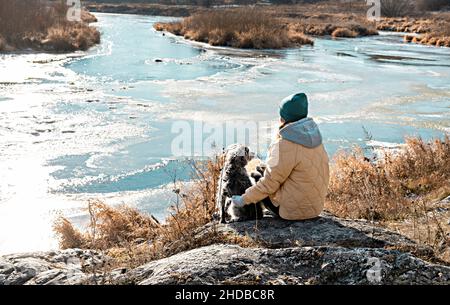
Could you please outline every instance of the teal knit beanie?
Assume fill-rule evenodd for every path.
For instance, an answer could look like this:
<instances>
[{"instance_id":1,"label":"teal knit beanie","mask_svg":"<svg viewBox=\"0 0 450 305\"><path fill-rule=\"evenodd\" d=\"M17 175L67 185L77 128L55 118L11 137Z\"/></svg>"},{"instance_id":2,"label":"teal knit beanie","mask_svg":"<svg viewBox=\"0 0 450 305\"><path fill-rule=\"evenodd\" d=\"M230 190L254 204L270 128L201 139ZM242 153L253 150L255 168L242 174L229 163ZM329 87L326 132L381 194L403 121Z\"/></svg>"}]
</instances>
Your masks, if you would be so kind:
<instances>
[{"instance_id":1,"label":"teal knit beanie","mask_svg":"<svg viewBox=\"0 0 450 305\"><path fill-rule=\"evenodd\" d=\"M283 118L285 122L289 123L293 122L298 121L307 117L308 115L308 100L306 94L302 93L300 93L289 96L282 100L280 104L279 115Z\"/></svg>"}]
</instances>

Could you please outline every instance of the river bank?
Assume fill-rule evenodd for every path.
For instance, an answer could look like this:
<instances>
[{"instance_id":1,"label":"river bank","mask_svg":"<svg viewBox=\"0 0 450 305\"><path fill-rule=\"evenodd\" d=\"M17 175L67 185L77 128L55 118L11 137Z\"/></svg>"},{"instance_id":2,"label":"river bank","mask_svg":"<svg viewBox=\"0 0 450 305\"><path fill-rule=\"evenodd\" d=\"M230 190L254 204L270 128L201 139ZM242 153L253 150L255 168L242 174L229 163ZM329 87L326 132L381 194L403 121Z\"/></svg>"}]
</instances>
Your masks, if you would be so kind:
<instances>
[{"instance_id":1,"label":"river bank","mask_svg":"<svg viewBox=\"0 0 450 305\"><path fill-rule=\"evenodd\" d=\"M415 34L417 35L411 35L405 34L404 41L409 43L409 42L439 47L450 47L450 12L435 12L433 13L427 13L422 16L418 17L388 18L385 18L377 24L377 29L380 30Z\"/></svg>"},{"instance_id":2,"label":"river bank","mask_svg":"<svg viewBox=\"0 0 450 305\"><path fill-rule=\"evenodd\" d=\"M268 18L279 19L285 26L290 36L302 36L301 39L291 39L293 44L313 44L312 37L325 36L352 38L378 34L378 31L393 31L420 34L415 36L405 35L404 42L409 42L441 47L450 47L449 13L444 11L428 12L422 7L405 11L408 16L383 18L376 22L369 22L366 17L368 7L363 3L348 2L344 3L337 3L330 1L319 3L307 3L292 5L257 5L253 7L266 14ZM94 12L99 12L185 17L197 15L200 20L217 11L230 10L226 7L207 7L191 5L186 6L178 5L144 4L128 3L124 4L104 3L94 3L90 2L85 7ZM157 25L157 29L163 30L195 40L204 42L212 41L212 45L237 46L249 44L238 43L236 38L223 29L215 29L210 38L204 33L207 29L201 29L189 26L191 22L187 19L183 22ZM245 6L236 5L233 10L245 10ZM268 44L277 46L280 42ZM250 43L251 48L256 44ZM253 36L258 32L253 31Z\"/></svg>"},{"instance_id":3,"label":"river bank","mask_svg":"<svg viewBox=\"0 0 450 305\"><path fill-rule=\"evenodd\" d=\"M19 1L15 2L2 2L0 5L0 53L30 50L41 52L67 53L79 50L85 51L100 42L100 34L96 28L88 25L97 21L96 17L85 10L81 10L80 21L68 21L66 18L67 7L55 3L50 6L45 6L36 1Z\"/></svg>"}]
</instances>

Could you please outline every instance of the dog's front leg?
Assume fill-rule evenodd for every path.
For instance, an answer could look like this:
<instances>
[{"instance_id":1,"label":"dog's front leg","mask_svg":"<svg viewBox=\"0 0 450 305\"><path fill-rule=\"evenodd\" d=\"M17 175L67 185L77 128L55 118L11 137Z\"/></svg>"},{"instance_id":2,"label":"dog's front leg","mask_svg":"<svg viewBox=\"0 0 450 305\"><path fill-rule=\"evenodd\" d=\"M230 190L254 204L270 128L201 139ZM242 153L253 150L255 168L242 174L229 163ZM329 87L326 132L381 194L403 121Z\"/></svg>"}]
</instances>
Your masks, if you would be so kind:
<instances>
[{"instance_id":1,"label":"dog's front leg","mask_svg":"<svg viewBox=\"0 0 450 305\"><path fill-rule=\"evenodd\" d=\"M226 195L223 194L220 200L220 223L226 223Z\"/></svg>"}]
</instances>

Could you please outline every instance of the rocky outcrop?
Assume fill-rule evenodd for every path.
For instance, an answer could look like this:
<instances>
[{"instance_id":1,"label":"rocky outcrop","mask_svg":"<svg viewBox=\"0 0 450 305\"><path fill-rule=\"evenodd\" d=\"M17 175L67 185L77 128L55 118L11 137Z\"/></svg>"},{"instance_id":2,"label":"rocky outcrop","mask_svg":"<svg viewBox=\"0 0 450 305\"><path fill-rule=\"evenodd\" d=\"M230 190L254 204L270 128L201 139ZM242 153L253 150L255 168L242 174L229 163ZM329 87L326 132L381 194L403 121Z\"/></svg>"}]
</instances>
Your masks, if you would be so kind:
<instances>
[{"instance_id":1,"label":"rocky outcrop","mask_svg":"<svg viewBox=\"0 0 450 305\"><path fill-rule=\"evenodd\" d=\"M237 245L217 244L191 250L163 259L151 262L134 269L119 269L102 276L94 272L108 260L97 252L77 249L53 252L5 256L0 259L0 284L74 284L87 283L156 284L450 284L450 267L429 261L432 256L431 249L420 247L404 236L376 227L366 221L344 220L325 213L317 219L299 222L285 221L275 218L266 218L257 222L241 222L224 225L210 224L197 233L202 234L214 225L216 230L225 234L250 237L257 246L252 248L243 248Z\"/></svg>"},{"instance_id":2,"label":"rocky outcrop","mask_svg":"<svg viewBox=\"0 0 450 305\"><path fill-rule=\"evenodd\" d=\"M17 254L0 257L0 285L21 285L26 284L43 285L60 284L75 285L90 282L96 282L95 269L101 267L105 262L105 258L100 254L94 251L74 249L60 251Z\"/></svg>"},{"instance_id":3,"label":"rocky outcrop","mask_svg":"<svg viewBox=\"0 0 450 305\"><path fill-rule=\"evenodd\" d=\"M118 282L130 282L143 285L150 284L431 284L450 284L450 268L427 263L409 254L393 250L363 248L353 249L334 247L303 247L276 249L258 249L244 248L234 245L212 245L207 247L196 249L144 265L114 279Z\"/></svg>"},{"instance_id":4,"label":"rocky outcrop","mask_svg":"<svg viewBox=\"0 0 450 305\"><path fill-rule=\"evenodd\" d=\"M364 220L347 220L336 217L328 213L324 212L321 216L315 219L302 221L286 221L271 217L267 217L260 221L240 222L217 226L218 231L224 233L249 236L254 240L258 241L266 247L272 248L276 248L298 246L320 246L343 247L353 248L358 247L372 248L395 247L400 245L409 249L418 249L419 247L411 240L401 235L375 226ZM423 252L430 250L422 247Z\"/></svg>"}]
</instances>

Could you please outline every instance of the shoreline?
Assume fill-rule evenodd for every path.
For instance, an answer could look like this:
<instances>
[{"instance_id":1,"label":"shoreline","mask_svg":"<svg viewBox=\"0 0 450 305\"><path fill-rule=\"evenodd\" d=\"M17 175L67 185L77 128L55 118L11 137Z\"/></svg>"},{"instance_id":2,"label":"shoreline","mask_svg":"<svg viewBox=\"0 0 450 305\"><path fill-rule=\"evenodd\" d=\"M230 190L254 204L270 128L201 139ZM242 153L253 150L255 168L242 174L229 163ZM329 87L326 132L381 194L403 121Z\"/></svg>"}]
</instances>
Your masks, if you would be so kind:
<instances>
[{"instance_id":1,"label":"shoreline","mask_svg":"<svg viewBox=\"0 0 450 305\"><path fill-rule=\"evenodd\" d=\"M100 43L101 35L97 28L90 24L97 22L97 18L88 11L83 10L81 16L81 22L54 22L41 31L29 31L18 36L10 35L4 33L0 33L0 54L30 54L37 53L60 54L66 54L78 51L86 51L90 48Z\"/></svg>"},{"instance_id":2,"label":"shoreline","mask_svg":"<svg viewBox=\"0 0 450 305\"><path fill-rule=\"evenodd\" d=\"M414 43L440 47L450 47L450 33L439 34L433 33L434 26L428 26L428 30L415 31L414 29L420 29L421 24L432 24L436 19L440 22L450 22L450 13L444 11L442 12L425 13L420 17L383 18L374 25L374 29L369 28L371 23L365 20L365 6L353 4L347 13L343 13L332 4L328 3L322 6L307 3L292 5L256 5L257 8L268 12L273 17L281 18L294 32L313 37L354 38L378 34L377 31L402 32L405 43ZM202 14L219 10L240 9L248 7L244 5L232 8L222 7L207 8L195 5L134 4L134 3L117 4L109 3L95 3L87 2L86 7L94 12L151 16L180 17L188 17L198 13ZM311 44L311 42L302 40L301 44ZM321 24L328 19L329 24ZM203 38L195 41L205 42ZM315 13L304 13L310 10ZM226 45L231 42L227 42L220 45Z\"/></svg>"}]
</instances>

